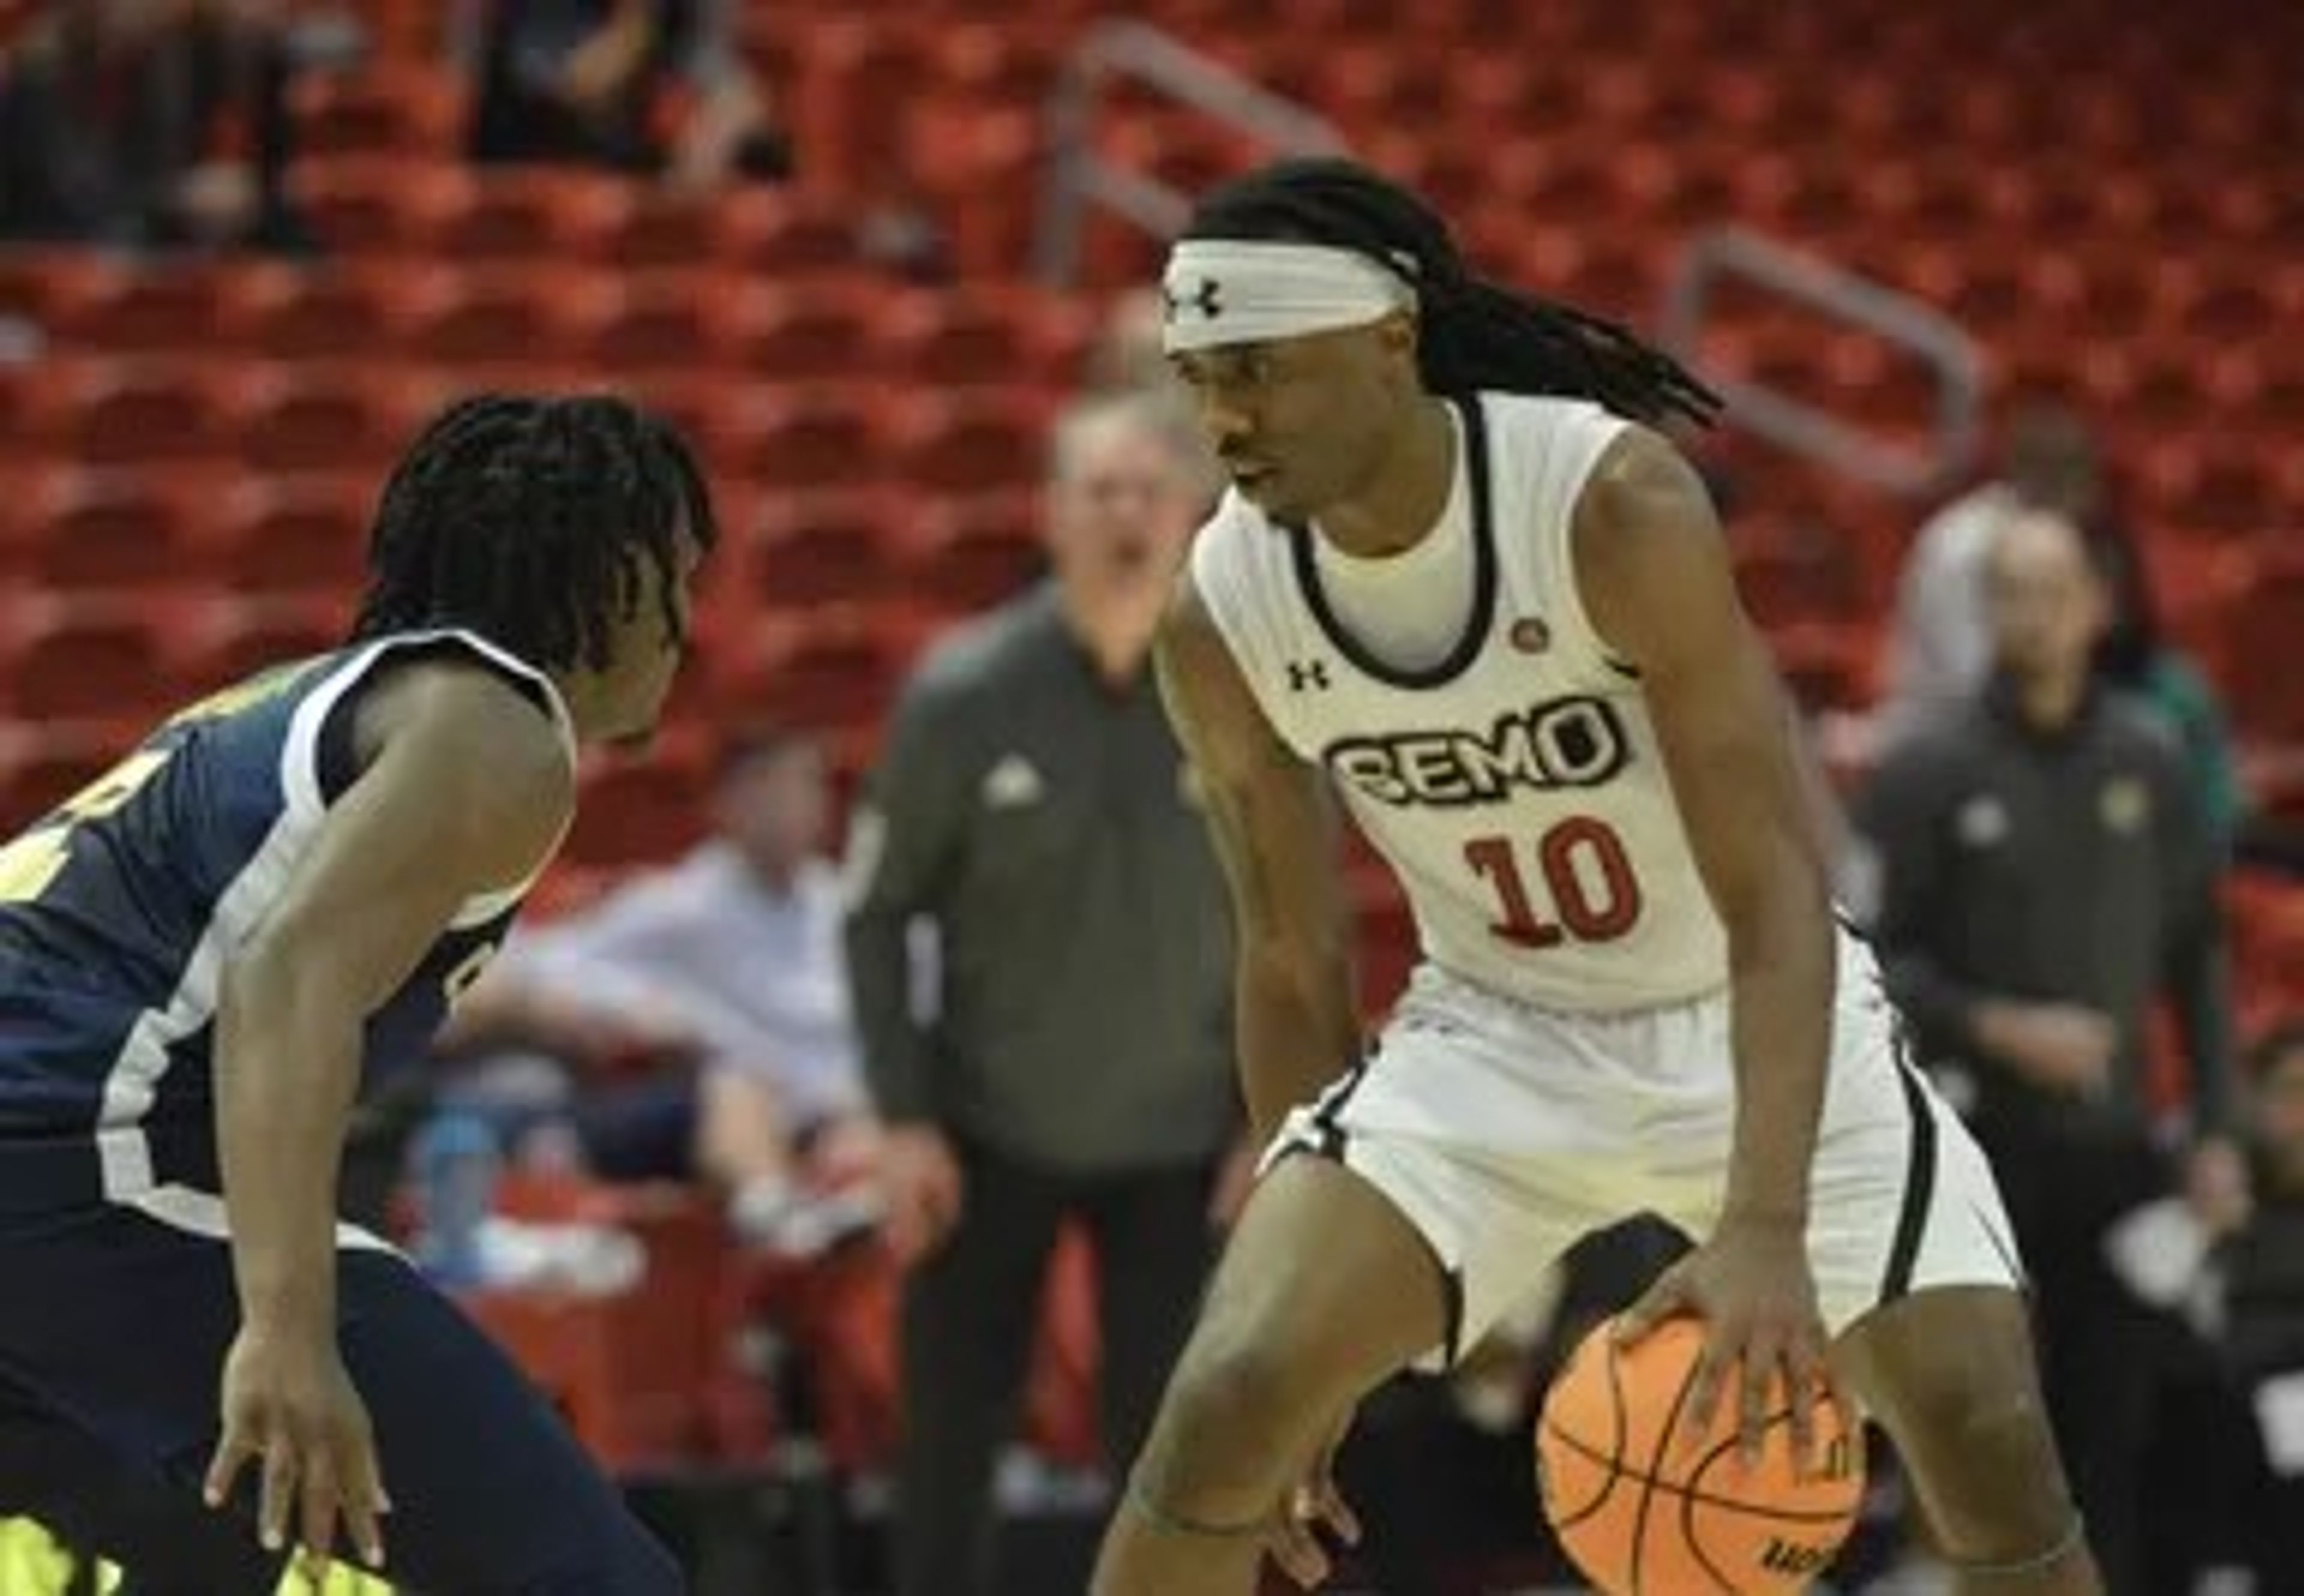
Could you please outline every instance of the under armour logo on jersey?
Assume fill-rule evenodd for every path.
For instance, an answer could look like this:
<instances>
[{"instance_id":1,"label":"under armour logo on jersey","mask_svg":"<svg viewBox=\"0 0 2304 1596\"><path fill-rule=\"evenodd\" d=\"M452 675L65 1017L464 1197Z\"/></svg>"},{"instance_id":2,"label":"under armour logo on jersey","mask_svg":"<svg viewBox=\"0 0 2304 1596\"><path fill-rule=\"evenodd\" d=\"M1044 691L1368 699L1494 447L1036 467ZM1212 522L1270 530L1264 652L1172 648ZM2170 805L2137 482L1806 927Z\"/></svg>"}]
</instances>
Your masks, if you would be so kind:
<instances>
[{"instance_id":1,"label":"under armour logo on jersey","mask_svg":"<svg viewBox=\"0 0 2304 1596\"><path fill-rule=\"evenodd\" d=\"M1167 319L1172 322L1180 319L1183 310L1196 306L1205 319L1214 320L1223 312L1220 285L1216 279L1202 277L1194 293L1181 296L1164 288L1163 294Z\"/></svg>"},{"instance_id":2,"label":"under armour logo on jersey","mask_svg":"<svg viewBox=\"0 0 2304 1596\"><path fill-rule=\"evenodd\" d=\"M1291 692L1300 692L1314 690L1325 691L1332 685L1326 661L1317 660L1290 662L1286 666L1287 680Z\"/></svg>"}]
</instances>

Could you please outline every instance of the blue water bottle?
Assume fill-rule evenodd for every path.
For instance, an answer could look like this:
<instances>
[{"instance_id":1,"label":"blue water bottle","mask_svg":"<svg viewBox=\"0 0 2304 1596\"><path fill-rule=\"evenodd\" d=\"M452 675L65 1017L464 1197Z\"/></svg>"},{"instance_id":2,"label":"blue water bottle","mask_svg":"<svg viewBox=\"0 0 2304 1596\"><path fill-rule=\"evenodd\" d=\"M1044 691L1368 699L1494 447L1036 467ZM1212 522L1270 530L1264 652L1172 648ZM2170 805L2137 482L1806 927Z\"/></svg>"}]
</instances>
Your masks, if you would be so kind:
<instances>
[{"instance_id":1,"label":"blue water bottle","mask_svg":"<svg viewBox=\"0 0 2304 1596\"><path fill-rule=\"evenodd\" d=\"M501 1158L494 1130L479 1116L453 1109L434 1116L419 1133L410 1152L420 1210L419 1229L413 1250L414 1261L429 1278L445 1287L468 1287L484 1284L487 1271L482 1249L483 1226L492 1211Z\"/></svg>"}]
</instances>

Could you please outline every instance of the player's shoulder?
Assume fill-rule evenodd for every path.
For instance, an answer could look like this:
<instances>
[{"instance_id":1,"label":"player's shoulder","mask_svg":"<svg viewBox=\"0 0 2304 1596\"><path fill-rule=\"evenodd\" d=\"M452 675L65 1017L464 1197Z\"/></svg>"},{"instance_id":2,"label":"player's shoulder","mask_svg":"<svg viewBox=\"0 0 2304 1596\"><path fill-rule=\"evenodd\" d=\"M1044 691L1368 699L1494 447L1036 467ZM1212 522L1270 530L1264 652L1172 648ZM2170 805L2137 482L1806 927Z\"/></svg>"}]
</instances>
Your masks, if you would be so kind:
<instances>
[{"instance_id":1,"label":"player's shoulder","mask_svg":"<svg viewBox=\"0 0 2304 1596\"><path fill-rule=\"evenodd\" d=\"M395 743L445 772L485 772L485 782L511 794L545 802L573 796L576 768L566 736L532 683L480 651L428 649L397 661L375 683L358 708L356 740L371 757Z\"/></svg>"}]
</instances>

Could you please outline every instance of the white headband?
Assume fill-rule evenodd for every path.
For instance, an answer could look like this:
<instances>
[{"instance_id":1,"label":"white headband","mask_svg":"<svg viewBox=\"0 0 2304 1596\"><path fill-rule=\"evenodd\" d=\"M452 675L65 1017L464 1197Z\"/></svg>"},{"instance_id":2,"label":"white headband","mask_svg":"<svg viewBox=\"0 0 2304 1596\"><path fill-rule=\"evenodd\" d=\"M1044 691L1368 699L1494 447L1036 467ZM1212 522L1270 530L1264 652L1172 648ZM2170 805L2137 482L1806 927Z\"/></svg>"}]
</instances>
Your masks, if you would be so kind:
<instances>
[{"instance_id":1,"label":"white headband","mask_svg":"<svg viewBox=\"0 0 2304 1596\"><path fill-rule=\"evenodd\" d=\"M1416 301L1409 283L1368 258L1349 250L1313 244L1194 239L1173 245L1163 277L1164 319L1163 350L1169 353L1275 340L1366 325Z\"/></svg>"}]
</instances>

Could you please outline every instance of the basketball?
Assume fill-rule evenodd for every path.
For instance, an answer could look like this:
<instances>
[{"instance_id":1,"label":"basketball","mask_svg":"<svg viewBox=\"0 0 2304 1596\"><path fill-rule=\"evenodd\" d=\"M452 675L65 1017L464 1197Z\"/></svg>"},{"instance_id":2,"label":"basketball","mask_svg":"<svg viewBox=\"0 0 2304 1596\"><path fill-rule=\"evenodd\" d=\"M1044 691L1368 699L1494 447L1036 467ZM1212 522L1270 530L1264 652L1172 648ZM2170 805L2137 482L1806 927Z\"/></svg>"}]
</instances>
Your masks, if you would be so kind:
<instances>
[{"instance_id":1,"label":"basketball","mask_svg":"<svg viewBox=\"0 0 2304 1596\"><path fill-rule=\"evenodd\" d=\"M1748 1467L1737 1454L1732 1389L1724 1391L1698 1446L1685 1447L1672 1422L1692 1383L1704 1336L1699 1321L1684 1318L1665 1321L1632 1349L1615 1347L1611 1319L1584 1337L1546 1395L1536 1446L1544 1509L1566 1550L1587 1577L1609 1596L1685 1596L1717 1592L1755 1596L1799 1591L1824 1571L1853 1526L1864 1489L1861 1437L1849 1433L1835 1405L1820 1401L1814 1410L1818 1457L1806 1479L1795 1471L1787 1406L1771 1407L1759 1460Z\"/></svg>"}]
</instances>

